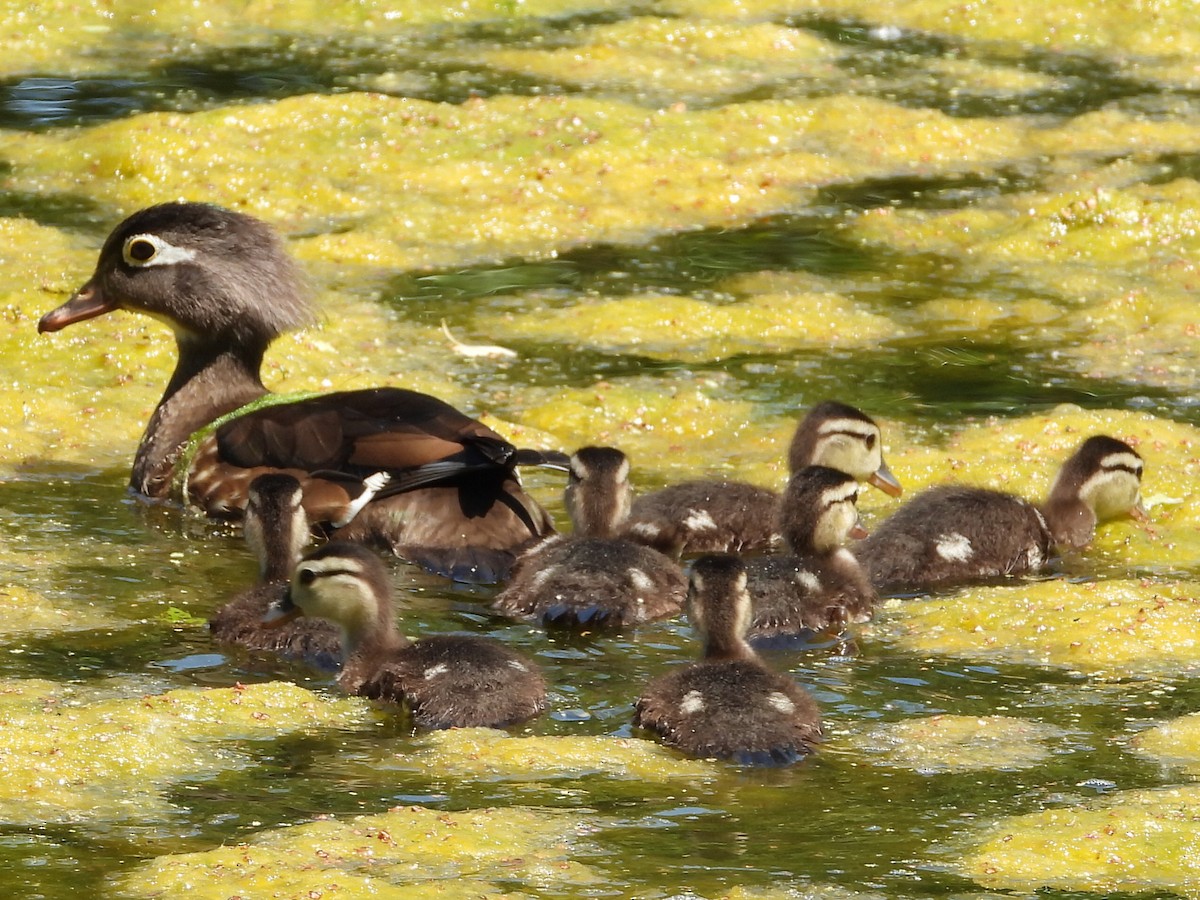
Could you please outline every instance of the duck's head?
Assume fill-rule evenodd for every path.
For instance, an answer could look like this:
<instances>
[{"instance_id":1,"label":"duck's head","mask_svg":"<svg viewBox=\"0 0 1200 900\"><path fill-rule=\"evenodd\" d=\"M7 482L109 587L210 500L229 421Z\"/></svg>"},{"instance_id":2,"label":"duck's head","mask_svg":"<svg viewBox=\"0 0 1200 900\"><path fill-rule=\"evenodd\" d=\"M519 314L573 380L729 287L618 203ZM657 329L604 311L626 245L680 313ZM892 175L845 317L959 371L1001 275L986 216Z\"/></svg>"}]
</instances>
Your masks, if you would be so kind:
<instances>
[{"instance_id":1,"label":"duck's head","mask_svg":"<svg viewBox=\"0 0 1200 900\"><path fill-rule=\"evenodd\" d=\"M611 537L628 517L632 500L632 488L629 481L629 464L626 455L617 448L590 446L578 449L570 458L567 486L565 490L565 502L576 533L593 537Z\"/></svg>"},{"instance_id":2,"label":"duck's head","mask_svg":"<svg viewBox=\"0 0 1200 900\"><path fill-rule=\"evenodd\" d=\"M309 524L302 504L303 494L301 483L294 476L284 473L268 473L255 477L249 485L243 527L245 540L260 561L260 578L264 581L282 581L288 578L309 538Z\"/></svg>"},{"instance_id":3,"label":"duck's head","mask_svg":"<svg viewBox=\"0 0 1200 900\"><path fill-rule=\"evenodd\" d=\"M148 207L128 217L109 234L100 253L94 274L66 303L45 315L39 322L39 332L57 331L66 326L119 309L141 312L167 323L181 344L212 343L228 346L264 347L280 334L307 323L312 318L302 277L271 226L250 216L205 203L175 202Z\"/></svg>"},{"instance_id":4,"label":"duck's head","mask_svg":"<svg viewBox=\"0 0 1200 900\"><path fill-rule=\"evenodd\" d=\"M813 407L798 426L789 449L789 470L796 473L808 465L826 466L849 474L859 481L869 483L892 496L900 496L903 488L883 459L881 432L874 420L856 408L837 401L826 400Z\"/></svg>"},{"instance_id":5,"label":"duck's head","mask_svg":"<svg viewBox=\"0 0 1200 900\"><path fill-rule=\"evenodd\" d=\"M1141 519L1147 518L1140 492L1144 464L1139 454L1127 443L1107 435L1097 435L1087 438L1061 468L1051 489L1045 512L1056 541L1078 548L1090 542L1096 523L1126 515Z\"/></svg>"},{"instance_id":6,"label":"duck's head","mask_svg":"<svg viewBox=\"0 0 1200 900\"><path fill-rule=\"evenodd\" d=\"M263 621L269 625L280 625L301 615L327 619L340 627L344 634L346 656L369 639L394 633L391 580L387 569L377 555L364 545L336 540L307 554L295 568L287 592L281 601L269 611Z\"/></svg>"},{"instance_id":7,"label":"duck's head","mask_svg":"<svg viewBox=\"0 0 1200 900\"><path fill-rule=\"evenodd\" d=\"M865 537L866 531L861 524L856 504L860 488L859 482L847 472L823 466L808 466L792 474L780 505L780 530L788 546L796 553L827 553L846 543L847 539Z\"/></svg>"},{"instance_id":8,"label":"duck's head","mask_svg":"<svg viewBox=\"0 0 1200 900\"><path fill-rule=\"evenodd\" d=\"M747 574L743 563L737 556L726 554L710 554L699 557L694 561L689 578L688 599L689 621L704 644L704 656L708 659L735 658L753 656L752 652L745 640L752 618L752 603L747 586Z\"/></svg>"}]
</instances>

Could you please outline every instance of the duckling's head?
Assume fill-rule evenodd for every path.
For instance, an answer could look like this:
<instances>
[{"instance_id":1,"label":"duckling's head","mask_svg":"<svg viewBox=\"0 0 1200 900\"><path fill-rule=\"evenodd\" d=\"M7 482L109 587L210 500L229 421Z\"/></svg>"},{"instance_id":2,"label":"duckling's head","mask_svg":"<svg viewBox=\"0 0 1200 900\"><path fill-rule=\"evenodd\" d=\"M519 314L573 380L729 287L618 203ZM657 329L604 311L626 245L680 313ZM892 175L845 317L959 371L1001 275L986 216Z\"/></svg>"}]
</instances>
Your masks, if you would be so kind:
<instances>
[{"instance_id":1,"label":"duckling's head","mask_svg":"<svg viewBox=\"0 0 1200 900\"><path fill-rule=\"evenodd\" d=\"M881 432L874 420L856 408L837 401L826 400L813 407L798 426L789 449L789 470L794 473L809 465L821 465L847 473L859 481L872 484L891 496L900 496L903 488L883 460Z\"/></svg>"},{"instance_id":2,"label":"duckling's head","mask_svg":"<svg viewBox=\"0 0 1200 900\"><path fill-rule=\"evenodd\" d=\"M366 642L385 640L395 635L391 580L387 569L377 555L365 545L335 540L307 554L295 568L286 596L267 614L266 623L277 625L301 615L323 618L334 622L343 631L345 656L349 656Z\"/></svg>"},{"instance_id":3,"label":"duckling's head","mask_svg":"<svg viewBox=\"0 0 1200 900\"><path fill-rule=\"evenodd\" d=\"M1061 468L1051 489L1045 512L1056 541L1075 547L1085 546L1091 540L1095 526L1099 522L1123 516L1145 517L1140 490L1144 464L1139 454L1127 443L1107 435L1096 435L1086 439Z\"/></svg>"},{"instance_id":4,"label":"duckling's head","mask_svg":"<svg viewBox=\"0 0 1200 900\"><path fill-rule=\"evenodd\" d=\"M203 343L262 348L280 334L307 323L312 318L302 277L272 228L256 218L210 204L179 202L154 205L131 215L114 229L103 245L93 277L64 304L41 318L39 332L53 331L119 308L145 313L170 325L181 345Z\"/></svg>"},{"instance_id":5,"label":"duckling's head","mask_svg":"<svg viewBox=\"0 0 1200 900\"><path fill-rule=\"evenodd\" d=\"M565 502L576 533L592 537L611 537L628 517L632 500L632 488L629 481L629 463L624 453L616 448L590 446L578 449L570 458L568 482L565 492Z\"/></svg>"},{"instance_id":6,"label":"duckling's head","mask_svg":"<svg viewBox=\"0 0 1200 900\"><path fill-rule=\"evenodd\" d=\"M689 621L704 644L705 659L745 658L754 655L744 639L752 620L752 602L747 587L747 574L743 563L737 556L726 554L710 554L699 557L694 561L689 578L688 599Z\"/></svg>"},{"instance_id":7,"label":"duckling's head","mask_svg":"<svg viewBox=\"0 0 1200 900\"><path fill-rule=\"evenodd\" d=\"M857 480L846 472L822 466L808 466L792 474L780 505L780 530L788 546L797 554L828 553L843 545L850 537L863 537L866 533L861 525L856 504L860 488Z\"/></svg>"},{"instance_id":8,"label":"duckling's head","mask_svg":"<svg viewBox=\"0 0 1200 900\"><path fill-rule=\"evenodd\" d=\"M309 525L302 505L303 491L300 482L294 476L283 473L267 473L252 479L247 491L247 502L243 527L245 540L258 558L260 565L260 578L264 581L280 581L287 580L309 538Z\"/></svg>"}]
</instances>

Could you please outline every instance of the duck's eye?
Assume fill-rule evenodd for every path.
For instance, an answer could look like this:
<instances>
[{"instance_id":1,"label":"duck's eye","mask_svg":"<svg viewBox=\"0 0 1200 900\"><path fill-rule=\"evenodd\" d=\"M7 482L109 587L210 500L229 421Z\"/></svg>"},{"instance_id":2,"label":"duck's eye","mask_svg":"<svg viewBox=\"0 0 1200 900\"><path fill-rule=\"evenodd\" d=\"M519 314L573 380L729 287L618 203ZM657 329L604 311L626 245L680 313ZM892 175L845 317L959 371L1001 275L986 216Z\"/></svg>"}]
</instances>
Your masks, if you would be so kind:
<instances>
[{"instance_id":1,"label":"duck's eye","mask_svg":"<svg viewBox=\"0 0 1200 900\"><path fill-rule=\"evenodd\" d=\"M876 434L870 434L866 436L865 441L866 447L869 449L873 449L875 445L876 441Z\"/></svg>"},{"instance_id":2,"label":"duck's eye","mask_svg":"<svg viewBox=\"0 0 1200 900\"><path fill-rule=\"evenodd\" d=\"M137 236L127 240L124 249L125 261L132 265L143 265L153 260L159 250L157 243L148 237L142 236Z\"/></svg>"},{"instance_id":3,"label":"duck's eye","mask_svg":"<svg viewBox=\"0 0 1200 900\"><path fill-rule=\"evenodd\" d=\"M316 573L311 569L301 569L298 574L298 580L301 585L311 585L316 579Z\"/></svg>"},{"instance_id":4,"label":"duck's eye","mask_svg":"<svg viewBox=\"0 0 1200 900\"><path fill-rule=\"evenodd\" d=\"M153 266L168 265L192 260L195 256L195 251L174 245L155 235L149 234L133 235L125 241L123 248L123 259L127 265L139 268Z\"/></svg>"}]
</instances>

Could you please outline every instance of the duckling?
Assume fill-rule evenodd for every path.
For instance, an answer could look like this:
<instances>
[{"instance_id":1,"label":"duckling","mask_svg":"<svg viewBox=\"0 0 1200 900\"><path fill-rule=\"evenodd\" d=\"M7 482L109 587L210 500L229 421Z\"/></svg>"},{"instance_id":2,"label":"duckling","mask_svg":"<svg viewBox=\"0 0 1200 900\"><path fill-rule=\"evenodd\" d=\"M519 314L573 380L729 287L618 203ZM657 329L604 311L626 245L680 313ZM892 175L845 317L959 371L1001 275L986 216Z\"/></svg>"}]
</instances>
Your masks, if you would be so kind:
<instances>
[{"instance_id":1,"label":"duckling","mask_svg":"<svg viewBox=\"0 0 1200 900\"><path fill-rule=\"evenodd\" d=\"M698 481L686 481L636 498L624 533L631 539L677 557L684 553L761 551L777 548L782 538L776 526L780 496L776 491L738 481ZM789 471L794 473L809 465L823 465L848 473L858 480L868 482L892 496L899 496L903 489L883 460L880 430L874 420L856 408L829 399L814 406L797 426L788 453Z\"/></svg>"},{"instance_id":2,"label":"duckling","mask_svg":"<svg viewBox=\"0 0 1200 900\"><path fill-rule=\"evenodd\" d=\"M318 621L294 622L279 628L268 627L262 620L267 611L285 595L289 577L311 535L302 505L302 486L297 478L283 473L269 473L255 478L248 487L246 511L243 528L246 542L257 555L260 566L258 583L221 607L209 621L210 634L219 642L240 644L251 649L278 652L286 656L305 659L322 668L335 669L340 661L341 648L338 630L330 623Z\"/></svg>"},{"instance_id":3,"label":"duckling","mask_svg":"<svg viewBox=\"0 0 1200 900\"><path fill-rule=\"evenodd\" d=\"M1025 499L1011 494L974 487L943 485L920 492L853 550L877 588L882 592L915 591L1042 571L1057 548L1078 549L1090 542L1099 521L1126 515L1145 517L1139 493L1144 461L1126 442L1102 434L1087 438L1061 468L1041 509Z\"/></svg>"},{"instance_id":4,"label":"duckling","mask_svg":"<svg viewBox=\"0 0 1200 900\"><path fill-rule=\"evenodd\" d=\"M811 751L822 736L819 709L809 693L789 678L769 670L744 639L752 612L744 563L732 555L708 555L697 558L692 569L688 597L689 619L704 645L703 659L655 678L635 704L634 725L659 733L665 743L695 757L730 759L748 765L788 765Z\"/></svg>"},{"instance_id":5,"label":"duckling","mask_svg":"<svg viewBox=\"0 0 1200 900\"><path fill-rule=\"evenodd\" d=\"M534 662L494 640L472 636L437 635L411 641L397 629L393 613L391 581L387 570L375 552L361 544L335 541L307 554L294 571L288 592L267 615L267 624L278 625L300 615L329 619L340 628L344 663L337 683L347 692L374 699L407 703L417 726L432 728L467 727L502 727L529 719L546 709L546 685Z\"/></svg>"},{"instance_id":6,"label":"duckling","mask_svg":"<svg viewBox=\"0 0 1200 900\"><path fill-rule=\"evenodd\" d=\"M805 466L791 477L780 506L780 529L792 555L756 557L745 560L749 590L754 610L749 632L751 638L800 633L804 630L820 631L869 620L879 596L855 556L844 545L849 538L866 536L855 505L860 485L853 476L827 467Z\"/></svg>"},{"instance_id":7,"label":"duckling","mask_svg":"<svg viewBox=\"0 0 1200 900\"><path fill-rule=\"evenodd\" d=\"M676 562L654 550L616 536L629 512L632 491L629 481L629 463L624 453L612 447L583 447L571 456L565 499L575 532L572 536L555 535L537 544L518 559L508 585L494 598L493 609L507 616L536 619L544 625L566 627L621 627L634 625L679 613L686 597L687 580Z\"/></svg>"},{"instance_id":8,"label":"duckling","mask_svg":"<svg viewBox=\"0 0 1200 900\"><path fill-rule=\"evenodd\" d=\"M275 232L265 223L247 215L207 204L178 202L152 206L127 217L105 240L93 276L65 303L42 317L38 332L51 332L120 309L144 313L166 323L175 332L178 354L175 370L136 450L129 486L142 497L157 500L174 496L217 518L241 518L250 482L259 473L284 470L301 480L305 513L312 524L335 531L342 538L376 542L432 570L463 580L494 581L506 574L518 548L554 530L548 514L520 487L517 464L545 464L565 469L564 454L518 449L486 426L432 396L389 386L297 398L271 395L260 380L263 355L272 340L314 318L300 274ZM342 530L333 523L348 519L346 486L382 469L392 481Z\"/></svg>"}]
</instances>

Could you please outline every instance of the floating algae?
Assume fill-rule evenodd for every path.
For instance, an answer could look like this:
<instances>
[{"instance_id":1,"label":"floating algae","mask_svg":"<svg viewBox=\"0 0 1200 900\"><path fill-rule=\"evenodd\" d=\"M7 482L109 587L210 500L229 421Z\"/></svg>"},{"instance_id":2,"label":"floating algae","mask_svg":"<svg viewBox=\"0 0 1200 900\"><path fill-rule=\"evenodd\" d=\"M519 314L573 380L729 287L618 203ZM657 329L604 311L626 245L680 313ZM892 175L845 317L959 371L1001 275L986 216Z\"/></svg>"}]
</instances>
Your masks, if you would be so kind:
<instances>
[{"instance_id":1,"label":"floating algae","mask_svg":"<svg viewBox=\"0 0 1200 900\"><path fill-rule=\"evenodd\" d=\"M574 859L582 853L593 854L582 838L599 827L594 817L584 813L517 807L449 812L409 807L345 820L330 819L264 832L247 843L202 852L170 855L149 862L118 882L118 891L132 896L208 898L223 900L233 895L287 897L336 896L356 897L479 897L524 895L592 885L603 886L605 879L599 871Z\"/></svg>"},{"instance_id":2,"label":"floating algae","mask_svg":"<svg viewBox=\"0 0 1200 900\"><path fill-rule=\"evenodd\" d=\"M938 715L881 724L851 738L850 745L868 754L867 759L874 764L915 770L925 774L933 774L993 770L1014 770L1038 765L1052 755L1052 742L1065 736L1063 729L1047 724L1006 716L985 716Z\"/></svg>"},{"instance_id":3,"label":"floating algae","mask_svg":"<svg viewBox=\"0 0 1200 900\"><path fill-rule=\"evenodd\" d=\"M963 855L954 868L986 887L1014 891L1033 891L1043 888L1100 894L1153 891L1200 898L1200 786L1130 791L1111 795L1102 801L1009 817L988 828L979 843Z\"/></svg>"},{"instance_id":4,"label":"floating algae","mask_svg":"<svg viewBox=\"0 0 1200 900\"><path fill-rule=\"evenodd\" d=\"M631 738L615 738L608 736L549 736L511 737L504 732L488 729L455 729L431 733L418 741L418 749L392 763L406 769L412 767L433 777L466 777L478 779L537 780L597 775L657 782L675 779L707 779L715 777L717 770L707 763L683 759L654 742Z\"/></svg>"},{"instance_id":5,"label":"floating algae","mask_svg":"<svg viewBox=\"0 0 1200 900\"><path fill-rule=\"evenodd\" d=\"M325 700L292 684L274 683L204 690L182 689L142 697L102 699L80 704L72 701L70 688L48 682L11 681L0 684L0 716L6 737L0 747L0 821L18 825L85 822L144 822L162 819L173 810L163 795L173 784L252 764L247 755L228 746L229 742L263 740L301 730L361 724L371 718L370 710L358 700Z\"/></svg>"}]
</instances>

